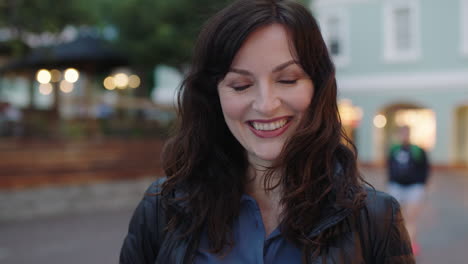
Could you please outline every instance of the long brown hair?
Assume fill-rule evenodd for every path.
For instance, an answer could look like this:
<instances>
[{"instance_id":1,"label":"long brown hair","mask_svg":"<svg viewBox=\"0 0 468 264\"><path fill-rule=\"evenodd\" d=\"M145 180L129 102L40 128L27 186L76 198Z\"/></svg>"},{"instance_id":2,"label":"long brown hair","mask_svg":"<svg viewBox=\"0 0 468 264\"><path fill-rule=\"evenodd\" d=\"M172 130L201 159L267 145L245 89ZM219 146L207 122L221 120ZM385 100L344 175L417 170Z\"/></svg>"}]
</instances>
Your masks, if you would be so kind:
<instances>
[{"instance_id":1,"label":"long brown hair","mask_svg":"<svg viewBox=\"0 0 468 264\"><path fill-rule=\"evenodd\" d=\"M307 235L318 222L325 207L331 203L356 210L361 206L365 195L361 186L362 180L356 167L356 149L343 132L337 105L337 91L334 67L316 21L305 7L292 1L283 0L238 0L219 12L205 24L197 41L190 70L181 87L178 104L179 125L174 136L168 141L163 154L163 164L167 178L163 186L162 197L170 205L183 205L183 210L176 210L169 223L169 229L183 229L184 236L190 236L206 230L211 249L215 253L222 253L227 246L232 246L232 223L239 213L241 196L247 181L247 161L245 151L229 130L224 120L217 92L217 85L227 73L235 55L248 35L260 27L274 23L279 23L287 28L292 45L302 67L314 82L314 97L298 129L285 145L282 152L267 174L264 184L269 189L272 172L281 172L282 202L284 208L281 220L281 233L291 242L302 248L304 259L308 258L308 252L317 251L328 242L326 234L311 239Z\"/></svg>"}]
</instances>

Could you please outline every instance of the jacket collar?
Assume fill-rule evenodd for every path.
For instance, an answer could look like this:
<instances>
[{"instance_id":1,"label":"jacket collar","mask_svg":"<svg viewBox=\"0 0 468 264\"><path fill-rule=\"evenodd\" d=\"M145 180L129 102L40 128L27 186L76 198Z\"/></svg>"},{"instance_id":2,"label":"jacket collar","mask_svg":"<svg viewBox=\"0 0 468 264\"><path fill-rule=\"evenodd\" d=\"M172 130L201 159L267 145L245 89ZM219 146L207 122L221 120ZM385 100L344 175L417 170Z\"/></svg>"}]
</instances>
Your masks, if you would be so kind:
<instances>
[{"instance_id":1,"label":"jacket collar","mask_svg":"<svg viewBox=\"0 0 468 264\"><path fill-rule=\"evenodd\" d=\"M331 203L324 211L323 216L317 225L309 233L308 237L313 238L321 234L325 230L334 226L342 221L352 214L353 210L349 208L345 208L341 207L335 203ZM187 202L179 201L172 205L173 209L180 211L178 212L189 213L188 210ZM342 172L343 172L341 164L335 162L335 168L334 177L339 177ZM175 199L184 197L186 195L184 191L180 190L176 190L174 194ZM244 194L241 199L246 199Z\"/></svg>"},{"instance_id":2,"label":"jacket collar","mask_svg":"<svg viewBox=\"0 0 468 264\"><path fill-rule=\"evenodd\" d=\"M337 204L333 200L326 208L323 213L323 216L319 222L313 230L308 234L309 238L315 237L321 234L325 230L334 226L342 221L352 214L353 210L349 208L345 208ZM342 165L338 162L336 162L334 168L334 178L342 177L343 170Z\"/></svg>"},{"instance_id":3,"label":"jacket collar","mask_svg":"<svg viewBox=\"0 0 468 264\"><path fill-rule=\"evenodd\" d=\"M324 215L319 222L314 228L308 235L309 238L313 238L319 235L325 230L334 226L339 223L350 215L352 214L352 209L346 208L341 208L334 206L325 211Z\"/></svg>"}]
</instances>

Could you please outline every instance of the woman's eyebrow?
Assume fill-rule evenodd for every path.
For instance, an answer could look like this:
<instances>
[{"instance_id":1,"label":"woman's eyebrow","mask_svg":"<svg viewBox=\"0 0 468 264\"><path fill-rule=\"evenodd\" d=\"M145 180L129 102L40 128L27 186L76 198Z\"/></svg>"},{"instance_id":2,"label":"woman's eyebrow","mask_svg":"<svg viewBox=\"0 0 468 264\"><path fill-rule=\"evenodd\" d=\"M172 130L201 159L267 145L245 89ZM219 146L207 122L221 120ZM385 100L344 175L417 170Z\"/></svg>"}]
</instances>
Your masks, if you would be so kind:
<instances>
[{"instance_id":1,"label":"woman's eyebrow","mask_svg":"<svg viewBox=\"0 0 468 264\"><path fill-rule=\"evenodd\" d=\"M298 63L294 60L290 60L275 67L272 72L277 72L282 70L286 68L291 65L296 64Z\"/></svg>"},{"instance_id":2,"label":"woman's eyebrow","mask_svg":"<svg viewBox=\"0 0 468 264\"><path fill-rule=\"evenodd\" d=\"M277 72L282 70L293 64L297 64L297 61L293 60L291 60L286 62L285 62L278 65L273 68L272 72ZM228 72L232 72L237 73L243 75L252 76L253 74L247 70L240 69L234 68L230 68Z\"/></svg>"},{"instance_id":3,"label":"woman's eyebrow","mask_svg":"<svg viewBox=\"0 0 468 264\"><path fill-rule=\"evenodd\" d=\"M242 75L246 75L250 76L254 75L252 73L246 70L238 69L234 68L230 68L228 72L232 72L237 73Z\"/></svg>"}]
</instances>

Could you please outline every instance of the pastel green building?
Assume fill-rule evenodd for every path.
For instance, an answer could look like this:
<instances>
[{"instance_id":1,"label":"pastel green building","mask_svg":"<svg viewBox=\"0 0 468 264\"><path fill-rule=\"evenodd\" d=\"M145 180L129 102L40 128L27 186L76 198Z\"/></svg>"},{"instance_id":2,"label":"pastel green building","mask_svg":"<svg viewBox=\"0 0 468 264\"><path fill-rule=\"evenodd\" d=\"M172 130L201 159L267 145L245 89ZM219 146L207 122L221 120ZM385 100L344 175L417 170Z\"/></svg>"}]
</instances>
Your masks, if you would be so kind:
<instances>
[{"instance_id":1,"label":"pastel green building","mask_svg":"<svg viewBox=\"0 0 468 264\"><path fill-rule=\"evenodd\" d=\"M395 128L399 126L411 126L411 140L428 150L431 161L435 164L468 166L468 0L314 0L311 7L320 24L321 29L335 63L340 100L350 114L342 116L343 121L354 139L362 162L376 163L383 162Z\"/></svg>"}]
</instances>

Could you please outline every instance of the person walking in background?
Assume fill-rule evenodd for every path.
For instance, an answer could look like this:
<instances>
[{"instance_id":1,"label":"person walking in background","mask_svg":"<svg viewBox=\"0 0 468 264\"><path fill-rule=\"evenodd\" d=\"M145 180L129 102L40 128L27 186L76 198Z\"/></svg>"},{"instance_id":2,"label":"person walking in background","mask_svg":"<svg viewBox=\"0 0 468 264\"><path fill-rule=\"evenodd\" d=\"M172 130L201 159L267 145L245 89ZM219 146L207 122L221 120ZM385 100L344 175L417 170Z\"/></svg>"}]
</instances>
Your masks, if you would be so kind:
<instances>
[{"instance_id":1,"label":"person walking in background","mask_svg":"<svg viewBox=\"0 0 468 264\"><path fill-rule=\"evenodd\" d=\"M410 143L410 129L407 125L398 129L398 143L391 147L388 157L388 192L398 200L402 206L403 214L406 222L406 226L412 242L413 251L415 255L419 255L420 249L417 239L417 234L418 218L422 209L423 203L425 199L426 185L429 173L429 164L426 153L422 148Z\"/></svg>"}]
</instances>

